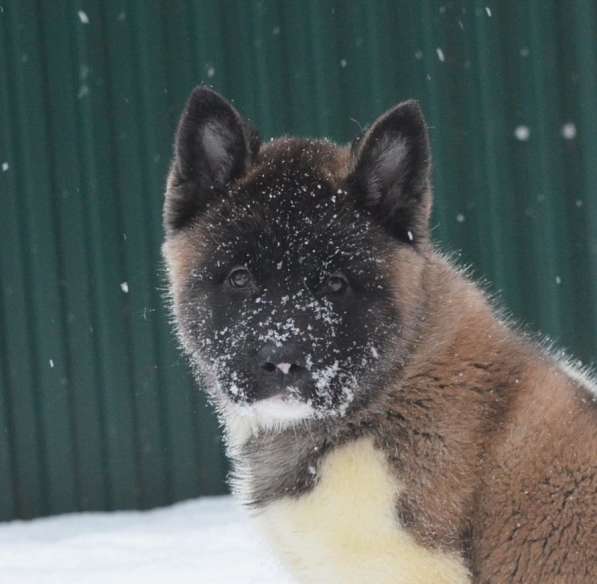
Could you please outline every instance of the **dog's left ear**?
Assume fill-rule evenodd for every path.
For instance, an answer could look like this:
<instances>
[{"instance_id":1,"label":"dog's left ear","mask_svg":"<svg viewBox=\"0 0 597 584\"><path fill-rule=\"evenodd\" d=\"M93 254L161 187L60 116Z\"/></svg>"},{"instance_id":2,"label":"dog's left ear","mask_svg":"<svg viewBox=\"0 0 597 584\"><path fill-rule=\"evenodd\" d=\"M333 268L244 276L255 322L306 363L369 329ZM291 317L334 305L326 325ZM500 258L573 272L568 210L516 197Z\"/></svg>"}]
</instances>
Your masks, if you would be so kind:
<instances>
[{"instance_id":1,"label":"dog's left ear","mask_svg":"<svg viewBox=\"0 0 597 584\"><path fill-rule=\"evenodd\" d=\"M348 180L348 186L392 235L408 243L420 243L429 239L429 221L432 199L430 179L431 158L427 128L421 109L415 101L406 101L381 115L353 148L351 170Z\"/></svg>"},{"instance_id":2,"label":"dog's left ear","mask_svg":"<svg viewBox=\"0 0 597 584\"><path fill-rule=\"evenodd\" d=\"M164 208L164 222L167 232L172 233L188 225L205 211L209 204L219 199L234 180L243 175L258 153L260 146L259 134L228 101L208 87L199 86L192 92L179 122L175 139L174 158L169 177Z\"/></svg>"}]
</instances>

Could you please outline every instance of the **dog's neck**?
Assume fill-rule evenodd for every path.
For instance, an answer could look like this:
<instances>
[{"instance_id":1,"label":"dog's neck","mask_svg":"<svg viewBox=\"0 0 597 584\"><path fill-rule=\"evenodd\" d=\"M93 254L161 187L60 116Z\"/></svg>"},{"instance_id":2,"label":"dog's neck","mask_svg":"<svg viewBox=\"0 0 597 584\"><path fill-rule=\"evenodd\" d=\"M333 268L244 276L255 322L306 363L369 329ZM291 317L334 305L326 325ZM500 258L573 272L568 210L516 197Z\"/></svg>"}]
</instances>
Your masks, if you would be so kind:
<instances>
[{"instance_id":1,"label":"dog's neck","mask_svg":"<svg viewBox=\"0 0 597 584\"><path fill-rule=\"evenodd\" d=\"M528 352L524 343L497 318L483 295L441 258L436 258L424 275L424 288L428 297L438 297L434 287L442 287L442 305L426 308L427 319L419 324L409 361L391 376L391 380L372 394L370 401L357 405L345 416L306 420L280 428L258 428L235 416L223 414L228 440L228 449L233 462L233 487L247 504L258 507L283 496L298 496L310 490L316 482L319 462L332 448L365 435L372 435L381 449L396 452L394 463L410 474L422 477L419 466L427 468L441 465L436 445L443 444L447 452L476 474L476 465L491 428L497 423L522 372L523 353ZM418 460L414 453L425 447L426 440L433 443L429 461Z\"/></svg>"}]
</instances>

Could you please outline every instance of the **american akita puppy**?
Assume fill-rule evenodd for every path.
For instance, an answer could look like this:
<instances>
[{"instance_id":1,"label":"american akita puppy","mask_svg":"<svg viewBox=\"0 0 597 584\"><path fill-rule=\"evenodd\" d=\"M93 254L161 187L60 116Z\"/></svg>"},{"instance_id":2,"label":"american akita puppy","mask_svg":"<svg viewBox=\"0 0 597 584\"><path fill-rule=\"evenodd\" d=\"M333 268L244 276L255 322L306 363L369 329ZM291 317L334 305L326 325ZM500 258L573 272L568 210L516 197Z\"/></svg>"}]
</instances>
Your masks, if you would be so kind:
<instances>
[{"instance_id":1,"label":"american akita puppy","mask_svg":"<svg viewBox=\"0 0 597 584\"><path fill-rule=\"evenodd\" d=\"M166 237L164 247L175 323L182 344L221 418L234 468L233 488L255 515L298 580L313 583L461 584L466 583L597 584L597 411L595 382L503 320L480 289L431 246L429 224L431 202L429 142L425 123L417 103L405 102L384 114L349 148L328 141L284 138L262 144L256 132L227 101L206 87L192 93L178 127L164 210Z\"/></svg>"}]
</instances>

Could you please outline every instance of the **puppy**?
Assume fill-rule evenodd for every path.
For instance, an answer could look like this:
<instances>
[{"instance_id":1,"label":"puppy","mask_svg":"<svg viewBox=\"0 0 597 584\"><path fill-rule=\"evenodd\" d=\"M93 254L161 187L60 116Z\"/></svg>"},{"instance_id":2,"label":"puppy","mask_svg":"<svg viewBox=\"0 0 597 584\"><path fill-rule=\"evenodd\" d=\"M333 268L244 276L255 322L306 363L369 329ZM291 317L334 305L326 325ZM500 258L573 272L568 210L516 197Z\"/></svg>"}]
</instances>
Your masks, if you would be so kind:
<instances>
[{"instance_id":1,"label":"puppy","mask_svg":"<svg viewBox=\"0 0 597 584\"><path fill-rule=\"evenodd\" d=\"M175 326L182 346L221 419L233 468L232 489L247 504L298 581L311 583L440 584L597 584L597 410L595 381L517 330L501 317L481 290L431 244L429 222L432 204L429 139L423 115L415 101L403 102L384 114L348 148L328 141L284 137L262 144L257 133L230 103L206 87L193 91L178 126L165 199L165 254Z\"/></svg>"}]
</instances>

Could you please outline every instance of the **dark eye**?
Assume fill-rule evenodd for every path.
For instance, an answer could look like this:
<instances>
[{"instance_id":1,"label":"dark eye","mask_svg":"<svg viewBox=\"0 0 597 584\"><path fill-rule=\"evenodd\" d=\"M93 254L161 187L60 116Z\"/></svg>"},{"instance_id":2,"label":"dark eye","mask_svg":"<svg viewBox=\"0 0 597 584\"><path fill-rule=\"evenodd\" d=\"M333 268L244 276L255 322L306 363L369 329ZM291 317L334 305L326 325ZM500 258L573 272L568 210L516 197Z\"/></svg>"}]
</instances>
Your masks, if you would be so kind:
<instances>
[{"instance_id":1,"label":"dark eye","mask_svg":"<svg viewBox=\"0 0 597 584\"><path fill-rule=\"evenodd\" d=\"M343 274L333 274L327 277L326 285L327 291L334 294L341 294L346 291L348 286L348 282L346 278Z\"/></svg>"},{"instance_id":2,"label":"dark eye","mask_svg":"<svg viewBox=\"0 0 597 584\"><path fill-rule=\"evenodd\" d=\"M228 282L230 286L237 289L241 289L249 287L252 281L251 275L248 269L242 267L233 269L228 276Z\"/></svg>"}]
</instances>

